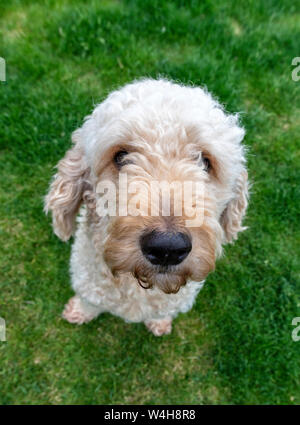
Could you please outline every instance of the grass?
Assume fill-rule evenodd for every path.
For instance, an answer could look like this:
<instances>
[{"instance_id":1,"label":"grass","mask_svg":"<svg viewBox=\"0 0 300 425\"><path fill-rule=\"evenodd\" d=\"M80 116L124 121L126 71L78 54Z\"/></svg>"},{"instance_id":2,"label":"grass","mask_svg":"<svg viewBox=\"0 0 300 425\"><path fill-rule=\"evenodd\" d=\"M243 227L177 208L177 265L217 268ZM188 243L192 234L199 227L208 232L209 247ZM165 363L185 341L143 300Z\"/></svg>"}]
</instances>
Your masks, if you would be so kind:
<instances>
[{"instance_id":1,"label":"grass","mask_svg":"<svg viewBox=\"0 0 300 425\"><path fill-rule=\"evenodd\" d=\"M292 80L292 58L299 55L300 22L299 1L278 0L254 1L169 1L145 0L109 1L13 0L0 5L0 54L7 62L7 81L0 84L0 117L1 169L0 208L1 220L0 247L1 253L0 314L7 322L7 342L0 342L0 404L9 404L184 403L207 404L293 404L300 403L299 383L299 343L292 340L292 318L300 315L299 286L299 185L300 83ZM42 201L55 165L70 144L70 133L81 124L83 117L114 88L135 78L160 74L185 83L205 85L224 103L229 111L240 111L247 131L245 142L249 147L249 173L254 185L246 224L250 227L235 245L226 247L226 255L218 263L216 272L210 276L192 311L176 318L172 335L159 339L149 334L142 324L128 324L106 313L83 327L71 326L60 318L63 305L71 295L68 270L70 243L63 244L52 233L49 220L42 214Z\"/></svg>"}]
</instances>

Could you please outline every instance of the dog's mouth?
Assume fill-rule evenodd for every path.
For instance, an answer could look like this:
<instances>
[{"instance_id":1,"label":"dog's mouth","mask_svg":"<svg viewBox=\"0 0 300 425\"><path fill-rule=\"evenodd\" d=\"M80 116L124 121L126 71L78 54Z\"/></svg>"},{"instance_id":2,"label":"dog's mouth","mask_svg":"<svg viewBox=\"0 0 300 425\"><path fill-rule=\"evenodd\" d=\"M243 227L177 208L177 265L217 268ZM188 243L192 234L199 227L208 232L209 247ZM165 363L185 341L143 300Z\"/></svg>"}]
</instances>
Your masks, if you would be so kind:
<instances>
[{"instance_id":1,"label":"dog's mouth","mask_svg":"<svg viewBox=\"0 0 300 425\"><path fill-rule=\"evenodd\" d=\"M136 279L138 283L143 289L147 290L152 288L157 287L165 293L168 294L174 294L178 292L180 288L186 284L188 277L189 276L185 273L178 274L180 273L171 272L168 267L161 267L154 272L145 274L140 274L138 270L133 271L133 275Z\"/></svg>"},{"instance_id":2,"label":"dog's mouth","mask_svg":"<svg viewBox=\"0 0 300 425\"><path fill-rule=\"evenodd\" d=\"M169 274L174 273L175 269L174 271L175 268L171 266L156 266L155 269L155 273L158 274L167 274L167 273Z\"/></svg>"}]
</instances>

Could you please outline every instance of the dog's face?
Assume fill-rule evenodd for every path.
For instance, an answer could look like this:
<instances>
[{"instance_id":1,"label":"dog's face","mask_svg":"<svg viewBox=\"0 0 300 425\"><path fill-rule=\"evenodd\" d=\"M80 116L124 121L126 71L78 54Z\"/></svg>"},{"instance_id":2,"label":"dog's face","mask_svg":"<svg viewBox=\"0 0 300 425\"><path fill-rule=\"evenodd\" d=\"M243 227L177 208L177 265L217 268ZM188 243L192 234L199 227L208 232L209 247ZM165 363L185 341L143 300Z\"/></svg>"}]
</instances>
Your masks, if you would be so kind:
<instances>
[{"instance_id":1,"label":"dog's face","mask_svg":"<svg viewBox=\"0 0 300 425\"><path fill-rule=\"evenodd\" d=\"M216 258L221 252L222 243L236 238L238 232L243 230L241 223L247 204L247 175L243 150L241 142L244 132L238 125L236 117L226 115L216 101L199 88L184 87L164 81L147 80L126 86L121 90L111 94L73 135L75 145L58 165L59 172L55 177L46 200L46 209L52 209L55 232L65 241L72 233L74 219L82 200L94 200L86 203L91 212L92 220L98 224L93 229L101 228L105 237L101 247L104 259L113 275L130 272L135 276L140 285L146 288L157 286L166 293L176 293L187 280L202 281L214 267ZM97 206L108 195L99 189L107 181L113 188L114 214L104 215Z\"/></svg>"}]
</instances>

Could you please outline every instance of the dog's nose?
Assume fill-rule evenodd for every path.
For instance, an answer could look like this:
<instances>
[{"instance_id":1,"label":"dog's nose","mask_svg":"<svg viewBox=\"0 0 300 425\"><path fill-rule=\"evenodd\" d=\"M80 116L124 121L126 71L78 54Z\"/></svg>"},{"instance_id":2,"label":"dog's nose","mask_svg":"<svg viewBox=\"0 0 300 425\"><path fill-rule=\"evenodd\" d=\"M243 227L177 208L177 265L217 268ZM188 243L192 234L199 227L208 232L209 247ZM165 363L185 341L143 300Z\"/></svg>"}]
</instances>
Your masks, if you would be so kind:
<instances>
[{"instance_id":1,"label":"dog's nose","mask_svg":"<svg viewBox=\"0 0 300 425\"><path fill-rule=\"evenodd\" d=\"M143 254L153 265L167 266L180 264L188 255L192 248L192 244L190 238L185 234L180 232L176 233L172 232L159 232L153 231L142 236L140 240L140 243Z\"/></svg>"}]
</instances>

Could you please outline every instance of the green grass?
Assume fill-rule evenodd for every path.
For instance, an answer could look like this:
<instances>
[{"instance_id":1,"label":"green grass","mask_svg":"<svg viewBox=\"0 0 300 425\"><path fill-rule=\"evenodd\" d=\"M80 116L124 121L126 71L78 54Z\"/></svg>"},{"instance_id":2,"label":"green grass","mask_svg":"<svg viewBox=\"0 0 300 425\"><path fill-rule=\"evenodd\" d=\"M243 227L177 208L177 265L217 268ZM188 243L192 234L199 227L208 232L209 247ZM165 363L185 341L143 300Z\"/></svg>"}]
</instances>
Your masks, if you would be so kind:
<instances>
[{"instance_id":1,"label":"green grass","mask_svg":"<svg viewBox=\"0 0 300 425\"><path fill-rule=\"evenodd\" d=\"M300 83L292 80L292 57L299 56L300 22L300 1L180 1L135 0L119 1L21 1L13 0L0 5L0 55L7 61L7 82L0 84L1 189L0 194L1 234L0 245L1 254L0 313L7 323L7 342L0 342L0 404L35 403L84 404L107 403L228 403L233 404L300 403L299 382L300 343L291 340L292 318L300 315L299 283L299 189ZM175 320L173 334L160 339L150 335L142 324L128 324L106 313L83 327L71 326L60 318L63 305L71 295L68 270L70 243L63 244L52 233L49 219L42 214L42 201L55 165L70 144L70 133L80 125L84 116L113 89L135 78L158 75L206 86L224 103L229 111L240 111L247 131L245 142L249 147L249 175L254 184L246 223L249 227L235 245L226 247L226 255L218 263L216 272L210 276L193 309Z\"/></svg>"}]
</instances>

